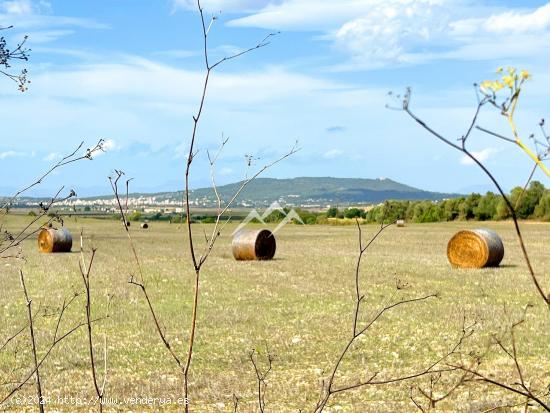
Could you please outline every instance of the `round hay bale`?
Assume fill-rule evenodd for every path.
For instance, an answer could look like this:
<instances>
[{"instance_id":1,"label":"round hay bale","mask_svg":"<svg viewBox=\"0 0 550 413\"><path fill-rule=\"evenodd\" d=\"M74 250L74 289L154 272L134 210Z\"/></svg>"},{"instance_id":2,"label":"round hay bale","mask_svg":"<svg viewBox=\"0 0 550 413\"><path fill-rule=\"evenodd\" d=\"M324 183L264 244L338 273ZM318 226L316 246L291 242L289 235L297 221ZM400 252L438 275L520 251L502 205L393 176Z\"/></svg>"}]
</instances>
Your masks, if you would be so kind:
<instances>
[{"instance_id":1,"label":"round hay bale","mask_svg":"<svg viewBox=\"0 0 550 413\"><path fill-rule=\"evenodd\" d=\"M143 229L148 229L149 227L148 223L143 223L139 226Z\"/></svg>"},{"instance_id":2,"label":"round hay bale","mask_svg":"<svg viewBox=\"0 0 550 413\"><path fill-rule=\"evenodd\" d=\"M396 226L399 227L405 227L405 221L406 220L400 219L396 221Z\"/></svg>"},{"instance_id":3,"label":"round hay bale","mask_svg":"<svg viewBox=\"0 0 550 413\"><path fill-rule=\"evenodd\" d=\"M236 260L270 260L274 257L276 249L276 242L274 234L270 231L266 229L261 230L241 230L235 234L232 243L232 249L233 255Z\"/></svg>"},{"instance_id":4,"label":"round hay bale","mask_svg":"<svg viewBox=\"0 0 550 413\"><path fill-rule=\"evenodd\" d=\"M40 232L38 236L38 243L39 251L43 253L47 253L70 252L72 247L72 237L69 231L65 228L61 228L57 229L53 228L43 228Z\"/></svg>"},{"instance_id":5,"label":"round hay bale","mask_svg":"<svg viewBox=\"0 0 550 413\"><path fill-rule=\"evenodd\" d=\"M466 230L460 231L453 236L449 242L447 248L447 256L449 261L454 268L474 268L495 267L499 265L504 256L504 247L501 239L497 233L488 229L476 229L474 230Z\"/></svg>"}]
</instances>

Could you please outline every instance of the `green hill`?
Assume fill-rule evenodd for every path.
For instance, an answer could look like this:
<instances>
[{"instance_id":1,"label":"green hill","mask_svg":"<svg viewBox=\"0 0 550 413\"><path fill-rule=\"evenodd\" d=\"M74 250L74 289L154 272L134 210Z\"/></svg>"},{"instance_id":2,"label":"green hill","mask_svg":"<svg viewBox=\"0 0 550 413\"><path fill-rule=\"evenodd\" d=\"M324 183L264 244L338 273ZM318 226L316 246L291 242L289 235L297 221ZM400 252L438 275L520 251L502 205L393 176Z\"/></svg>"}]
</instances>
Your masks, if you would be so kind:
<instances>
[{"instance_id":1,"label":"green hill","mask_svg":"<svg viewBox=\"0 0 550 413\"><path fill-rule=\"evenodd\" d=\"M425 191L387 179L336 178L328 177L300 177L289 179L259 178L249 183L236 200L235 206L254 207L267 206L276 201L282 204L292 206L313 206L366 204L379 203L388 200L439 200L458 196L459 195ZM130 205L160 205L173 206L182 205L183 191L175 192L147 193L133 193L129 195ZM216 197L211 187L191 190L190 199L195 206L210 207L216 205ZM228 201L241 186L242 181L218 187L218 191L223 201ZM114 197L109 194L100 196L80 198L80 203L109 203ZM24 197L18 199L15 204L21 206L36 204L43 198Z\"/></svg>"},{"instance_id":2,"label":"green hill","mask_svg":"<svg viewBox=\"0 0 550 413\"><path fill-rule=\"evenodd\" d=\"M399 183L389 179L332 178L328 177L299 177L301 178L285 179L260 178L249 183L238 199L238 204L255 205L267 205L274 201L294 205L377 203L387 200L438 200L456 196L458 194L448 194L425 191ZM191 199L197 202L216 199L211 188L194 189L191 194ZM239 182L218 187L218 191L223 199L227 201L238 189L243 182ZM172 195L181 199L181 192Z\"/></svg>"}]
</instances>

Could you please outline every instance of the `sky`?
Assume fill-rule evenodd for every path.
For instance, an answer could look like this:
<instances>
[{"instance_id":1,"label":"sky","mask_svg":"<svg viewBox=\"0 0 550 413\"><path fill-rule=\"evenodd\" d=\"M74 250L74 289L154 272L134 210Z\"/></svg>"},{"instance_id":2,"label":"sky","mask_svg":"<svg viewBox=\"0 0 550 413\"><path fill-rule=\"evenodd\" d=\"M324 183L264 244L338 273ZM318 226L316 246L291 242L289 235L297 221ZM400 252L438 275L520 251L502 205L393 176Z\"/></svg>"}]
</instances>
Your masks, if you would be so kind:
<instances>
[{"instance_id":1,"label":"sky","mask_svg":"<svg viewBox=\"0 0 550 413\"><path fill-rule=\"evenodd\" d=\"M265 172L267 177L327 176L365 178L388 178L423 189L447 192L485 191L492 187L478 168L422 130L404 112L387 108L400 105L387 93L402 94L406 87L412 87L411 110L451 140L462 136L477 105L473 83L494 78L497 66L513 66L531 71L533 79L525 86L517 117L520 133L525 136L537 131L539 119L550 114L550 2L530 0L203 0L207 22L215 16L208 38L211 62L256 45L268 34L277 33L268 45L217 67L212 74L197 137L198 153L191 172L191 186L206 187L211 182L207 151L214 152L224 139L229 138L216 164L216 180L220 184L238 181L249 172L245 155L253 155L252 170L286 153L297 141L301 151ZM83 196L111 193L107 177L117 168L133 178L132 191L151 192L181 189L189 141L205 72L200 19L194 0L0 0L0 26L15 26L2 32L12 46L27 35L31 58L25 65L32 83L24 94L7 78L0 78L0 194L8 195L29 183L84 140L84 149L104 138L107 151L94 159L73 164L55 172L30 194L47 196L64 185ZM474 132L469 147L492 169L507 189L524 183L532 164L514 145ZM480 125L510 136L504 117L488 107L480 116ZM537 172L536 178L544 182L547 178ZM10 70L16 71L24 66L14 65Z\"/></svg>"}]
</instances>

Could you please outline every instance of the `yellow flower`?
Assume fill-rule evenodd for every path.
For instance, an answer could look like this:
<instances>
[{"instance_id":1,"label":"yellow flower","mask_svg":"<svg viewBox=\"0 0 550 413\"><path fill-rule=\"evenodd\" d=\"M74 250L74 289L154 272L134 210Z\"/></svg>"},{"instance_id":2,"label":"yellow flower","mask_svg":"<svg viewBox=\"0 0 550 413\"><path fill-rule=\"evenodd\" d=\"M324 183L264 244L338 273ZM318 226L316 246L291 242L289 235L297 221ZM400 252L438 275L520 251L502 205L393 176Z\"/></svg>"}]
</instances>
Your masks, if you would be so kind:
<instances>
[{"instance_id":1,"label":"yellow flower","mask_svg":"<svg viewBox=\"0 0 550 413\"><path fill-rule=\"evenodd\" d=\"M502 80L506 86L507 86L511 89L513 89L515 84L515 76L511 75L506 75L508 76L503 76Z\"/></svg>"},{"instance_id":2,"label":"yellow flower","mask_svg":"<svg viewBox=\"0 0 550 413\"><path fill-rule=\"evenodd\" d=\"M504 84L503 83L498 81L494 81L492 85L493 90L496 92L504 88Z\"/></svg>"},{"instance_id":3,"label":"yellow flower","mask_svg":"<svg viewBox=\"0 0 550 413\"><path fill-rule=\"evenodd\" d=\"M480 85L480 89L485 93L492 92L497 92L502 89L504 86L503 82L487 80L483 81Z\"/></svg>"},{"instance_id":4,"label":"yellow flower","mask_svg":"<svg viewBox=\"0 0 550 413\"><path fill-rule=\"evenodd\" d=\"M488 80L481 82L480 86L480 90L484 93L487 93L491 91L492 90L492 86L491 88L493 82Z\"/></svg>"},{"instance_id":5,"label":"yellow flower","mask_svg":"<svg viewBox=\"0 0 550 413\"><path fill-rule=\"evenodd\" d=\"M523 80L527 80L531 78L531 77L530 73L526 70L522 70L520 74L521 79Z\"/></svg>"}]
</instances>

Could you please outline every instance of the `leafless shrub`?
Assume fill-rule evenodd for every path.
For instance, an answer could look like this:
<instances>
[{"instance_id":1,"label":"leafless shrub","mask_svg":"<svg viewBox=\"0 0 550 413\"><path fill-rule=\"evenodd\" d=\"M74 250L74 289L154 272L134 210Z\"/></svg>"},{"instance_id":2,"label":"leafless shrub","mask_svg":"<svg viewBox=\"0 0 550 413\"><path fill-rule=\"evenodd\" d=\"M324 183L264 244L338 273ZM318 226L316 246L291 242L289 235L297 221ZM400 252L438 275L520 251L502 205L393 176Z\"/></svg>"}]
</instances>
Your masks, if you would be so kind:
<instances>
[{"instance_id":1,"label":"leafless shrub","mask_svg":"<svg viewBox=\"0 0 550 413\"><path fill-rule=\"evenodd\" d=\"M79 322L64 328L64 317L70 307L81 294L77 292L70 296L64 299L59 309L50 314L58 318L50 341L46 348L41 351L38 350L38 345L35 339L36 335L34 322L38 315L38 311L33 313L32 306L33 301L28 292L25 281L24 272L20 270L20 281L25 300L25 304L27 308L27 322L25 326L6 339L0 349L0 351L4 351L19 337L28 329L29 333L29 346L33 360L31 369L18 378L14 377L7 381L0 383L1 387L12 385L12 388L4 395L0 396L0 406L10 401L13 395L20 390L31 381L34 376L36 385L37 399L41 413L44 409L44 405L48 399L43 393L40 370L54 349L63 341L67 338L72 335L82 327L87 326L90 333L92 325L109 317L109 313L100 317L92 318L89 312L90 305L89 275L89 271L84 275L88 280L86 291L87 300L86 305L87 312L86 317L86 321ZM21 369L13 369L12 376L18 374ZM89 265L87 270L91 270L91 265ZM37 355L42 352L42 357Z\"/></svg>"},{"instance_id":2,"label":"leafless shrub","mask_svg":"<svg viewBox=\"0 0 550 413\"><path fill-rule=\"evenodd\" d=\"M9 231L5 229L5 225L6 217L10 212L11 207L19 197L29 190L39 185L50 175L55 171L69 164L83 160L92 160L94 155L104 150L103 146L104 142L101 138L96 145L91 148L86 149L83 154L79 153L85 142L81 142L73 152L67 155L53 165L44 173L32 183L20 190L3 203L0 208L0 259L15 258L23 258L21 244L26 240L40 231L41 226L36 224L48 215L47 224L56 221L63 223L63 218L59 215L52 212L52 207L56 204L67 200L76 196L76 193L72 188L66 196L60 196L64 189L63 186L48 202L40 202L36 214L27 225L15 232Z\"/></svg>"},{"instance_id":3,"label":"leafless shrub","mask_svg":"<svg viewBox=\"0 0 550 413\"><path fill-rule=\"evenodd\" d=\"M19 270L19 275L21 287L25 298L25 304L27 308L27 323L6 339L0 348L0 352L5 351L11 346L28 330L29 336L29 347L32 357L32 368L21 376L17 377L24 366L14 368L9 374L11 378L0 383L1 387L11 387L5 396L0 396L0 406L10 401L11 397L34 379L39 410L43 412L47 398L43 393L42 383L40 371L43 364L49 357L53 350L64 340L86 324L90 330L92 324L104 319L103 317L93 319L88 311L86 322L80 322L68 327L63 331L64 317L68 308L72 305L80 294L75 292L72 296L65 299L58 310L48 315L44 309L44 316L56 316L57 320L51 341L42 353L38 349L35 321L40 314L37 310L33 312L33 301L28 292L23 270ZM32 183L19 191L3 203L0 209L0 259L24 259L22 244L26 240L38 232L42 227L36 223L47 215L49 223L56 220L62 223L64 219L59 215L50 210L56 204L77 195L72 189L66 197L59 196L64 189L62 187L48 202L40 202L38 212L23 228L13 232L5 229L6 219L14 202L23 194L32 188L38 186L51 174L56 170L66 165L85 159L91 160L96 153L103 150L103 140L99 140L95 146L85 150L84 154L78 154L84 144L83 142L72 152L53 165L44 173ZM87 310L90 306L89 281L87 285ZM19 351L16 343L14 354L15 359ZM20 45L20 53L25 53L25 49ZM0 40L0 56L2 51L2 44ZM87 274L89 279L90 262ZM3 50L7 53L16 53Z\"/></svg>"},{"instance_id":4,"label":"leafless shrub","mask_svg":"<svg viewBox=\"0 0 550 413\"><path fill-rule=\"evenodd\" d=\"M33 358L33 366L23 377L12 380L11 384L16 384L5 396L0 396L0 406L9 401L12 396L22 388L34 377L36 377L38 400L44 403L44 397L42 393L40 381L40 369L43 364L48 358L54 349L65 339L70 336L87 323L81 322L68 327L63 332L62 329L65 314L67 310L75 301L80 293L75 293L64 300L57 314L57 321L50 342L44 351L42 356L38 357L37 345L34 338L35 334L34 321L37 315L32 313L32 299L28 294L23 271L20 271L20 279L28 314L28 322L25 327L29 329L31 345L31 351ZM7 339L2 349L4 351L8 344L24 332L20 330ZM105 318L103 317L92 320L92 322L97 322Z\"/></svg>"},{"instance_id":5,"label":"leafless shrub","mask_svg":"<svg viewBox=\"0 0 550 413\"><path fill-rule=\"evenodd\" d=\"M330 399L339 394L369 386L378 386L398 383L420 378L424 376L434 376L455 370L454 367L443 366L443 363L457 353L466 339L470 337L474 331L475 323L468 325L464 322L462 331L453 347L445 354L428 365L408 374L400 375L393 377L380 377L378 372L372 373L368 378L351 383L336 385L336 378L343 361L352 350L354 343L362 336L368 333L371 328L375 323L379 322L385 313L404 305L419 303L438 298L438 294L434 293L412 298L406 297L396 298L401 289L399 282L396 287L396 294L388 300L388 304L379 309L368 319L362 321L362 306L365 302L366 294L361 291L361 264L365 254L369 248L386 229L396 223L385 224L383 219L378 230L370 240L364 241L361 227L357 219L357 224L359 236L359 251L355 271L355 305L350 336L332 368L328 379L323 380L319 399L314 409L314 413L323 413Z\"/></svg>"},{"instance_id":6,"label":"leafless shrub","mask_svg":"<svg viewBox=\"0 0 550 413\"><path fill-rule=\"evenodd\" d=\"M267 385L266 379L272 370L274 358L274 356L270 353L269 348L266 348L266 353L265 357L267 366L262 370L258 362L258 354L256 350L252 350L249 354L249 358L256 374L257 386L258 408L260 413L264 413L266 404L265 396Z\"/></svg>"}]
</instances>

